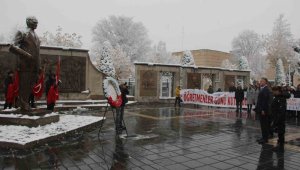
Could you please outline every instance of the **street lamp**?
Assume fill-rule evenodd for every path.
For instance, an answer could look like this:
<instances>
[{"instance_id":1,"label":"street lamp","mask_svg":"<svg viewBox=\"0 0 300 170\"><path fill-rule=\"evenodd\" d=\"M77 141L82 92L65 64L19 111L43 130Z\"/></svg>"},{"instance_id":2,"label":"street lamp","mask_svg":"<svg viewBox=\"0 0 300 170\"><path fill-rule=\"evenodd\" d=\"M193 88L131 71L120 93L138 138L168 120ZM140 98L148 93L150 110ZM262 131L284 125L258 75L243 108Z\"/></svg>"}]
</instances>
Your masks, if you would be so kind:
<instances>
[{"instance_id":1,"label":"street lamp","mask_svg":"<svg viewBox=\"0 0 300 170\"><path fill-rule=\"evenodd\" d=\"M132 75L130 74L128 82L128 88L131 95L131 85Z\"/></svg>"}]
</instances>

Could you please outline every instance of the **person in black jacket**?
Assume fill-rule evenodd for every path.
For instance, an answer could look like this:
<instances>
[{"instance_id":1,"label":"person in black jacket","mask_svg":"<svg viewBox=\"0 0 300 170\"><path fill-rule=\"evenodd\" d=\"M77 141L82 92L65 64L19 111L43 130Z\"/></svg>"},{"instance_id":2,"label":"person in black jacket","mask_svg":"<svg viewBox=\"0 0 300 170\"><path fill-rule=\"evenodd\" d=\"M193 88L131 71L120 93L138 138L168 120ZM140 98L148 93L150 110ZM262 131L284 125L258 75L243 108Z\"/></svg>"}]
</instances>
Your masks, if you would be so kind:
<instances>
[{"instance_id":1,"label":"person in black jacket","mask_svg":"<svg viewBox=\"0 0 300 170\"><path fill-rule=\"evenodd\" d=\"M294 92L293 90L294 98L300 98L300 84L298 84L296 89Z\"/></svg>"},{"instance_id":2,"label":"person in black jacket","mask_svg":"<svg viewBox=\"0 0 300 170\"><path fill-rule=\"evenodd\" d=\"M268 86L267 85L268 81L267 78L261 78L260 83L260 91L258 95L256 110L257 114L259 115L261 128L262 138L257 140L258 143L260 144L264 144L268 142L269 132L270 132L269 121L269 107L270 109L269 105L271 98L271 93Z\"/></svg>"},{"instance_id":3,"label":"person in black jacket","mask_svg":"<svg viewBox=\"0 0 300 170\"><path fill-rule=\"evenodd\" d=\"M239 113L240 113L240 118L242 115L242 103L244 99L244 91L240 85L239 84L235 92L236 108L236 114L237 118Z\"/></svg>"},{"instance_id":4,"label":"person in black jacket","mask_svg":"<svg viewBox=\"0 0 300 170\"><path fill-rule=\"evenodd\" d=\"M289 92L283 90L282 87L278 86L276 86L272 88L272 89L274 97L271 104L271 110L273 119L272 128L274 128L274 131L278 133L278 139L277 146L272 149L274 151L280 151L280 152L284 151L284 146L285 138L284 140L285 130L285 123L286 111L287 103L286 99L290 98L291 94L290 96Z\"/></svg>"},{"instance_id":5,"label":"person in black jacket","mask_svg":"<svg viewBox=\"0 0 300 170\"><path fill-rule=\"evenodd\" d=\"M7 74L7 76L4 81L4 89L5 99L4 110L8 108L10 109L12 108L12 104L14 104L10 101L8 101L8 89L9 85L13 83L13 79L14 75L13 71L9 71Z\"/></svg>"},{"instance_id":6,"label":"person in black jacket","mask_svg":"<svg viewBox=\"0 0 300 170\"><path fill-rule=\"evenodd\" d=\"M126 95L130 94L129 93L127 83L123 83L125 84L121 84L119 87L121 91L122 103L120 107L120 115L118 115L118 117L116 121L117 133L119 134L124 130L126 130L126 127L121 123L123 123L124 111L126 103L128 103L128 99Z\"/></svg>"},{"instance_id":7,"label":"person in black jacket","mask_svg":"<svg viewBox=\"0 0 300 170\"><path fill-rule=\"evenodd\" d=\"M45 88L46 98L47 100L48 93L50 89L50 88L53 84L54 86L56 82L56 75L54 73L50 72L50 73L47 80L45 84ZM55 103L48 103L47 101L47 110L49 110L53 111L54 109Z\"/></svg>"}]
</instances>

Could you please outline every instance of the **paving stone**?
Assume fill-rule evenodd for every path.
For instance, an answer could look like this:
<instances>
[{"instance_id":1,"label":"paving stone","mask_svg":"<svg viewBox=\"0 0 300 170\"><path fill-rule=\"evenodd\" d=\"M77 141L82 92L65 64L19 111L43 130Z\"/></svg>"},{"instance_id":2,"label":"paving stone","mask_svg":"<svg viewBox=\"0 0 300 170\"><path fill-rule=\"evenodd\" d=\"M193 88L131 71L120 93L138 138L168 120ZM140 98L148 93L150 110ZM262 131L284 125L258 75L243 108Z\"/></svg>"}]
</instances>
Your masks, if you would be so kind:
<instances>
[{"instance_id":1,"label":"paving stone","mask_svg":"<svg viewBox=\"0 0 300 170\"><path fill-rule=\"evenodd\" d=\"M188 167L191 168L196 168L202 166L204 166L204 164L199 162L200 161L191 160L193 161L184 162L183 164Z\"/></svg>"},{"instance_id":2,"label":"paving stone","mask_svg":"<svg viewBox=\"0 0 300 170\"><path fill-rule=\"evenodd\" d=\"M98 141L98 131L87 132L86 134L69 143L58 142L58 148L56 152L51 154L46 150L40 148L30 151L15 151L13 154L20 157L13 158L8 155L12 155L11 151L0 150L0 169L16 169L16 167L22 167L29 169L54 169L54 162L58 163L59 169L98 169L103 170L110 169L135 169L140 170L151 169L169 169L173 170L180 169L199 169L203 170L210 169L231 169L235 170L256 169L288 169L299 169L300 165L300 154L298 146L294 145L291 150L288 146L283 155L275 153L270 150L272 146L262 146L257 144L255 140L260 136L260 129L258 121L248 120L242 119L242 130L237 131L236 120L233 112L226 112L226 108L221 112L215 109L215 113L223 113L223 118L217 114L203 118L204 117L197 117L186 120L183 116L186 108L182 108L181 117L169 119L160 119L161 110L168 112L167 116L176 116L174 108L169 107L146 109L151 106L146 106L142 105L133 110L127 111L126 122L136 122L132 124L128 123L128 129L131 134L136 134L140 135L141 139L129 138L120 140L116 138L114 130L114 124L112 116L107 118L104 128L104 132L101 136L101 142ZM300 130L299 124L294 126L287 125L287 136ZM189 113L200 114L198 109L188 108ZM152 135L157 137L142 139L142 138ZM155 117L159 119L148 119L147 116ZM131 116L130 113L136 113Z\"/></svg>"},{"instance_id":3,"label":"paving stone","mask_svg":"<svg viewBox=\"0 0 300 170\"><path fill-rule=\"evenodd\" d=\"M185 170L189 169L189 168L181 164L173 164L175 165L166 166L167 169L172 170Z\"/></svg>"},{"instance_id":4,"label":"paving stone","mask_svg":"<svg viewBox=\"0 0 300 170\"><path fill-rule=\"evenodd\" d=\"M231 169L229 168L235 167L233 165L222 162L218 162L220 163L211 164L210 166L216 167L216 168L224 170L227 169Z\"/></svg>"}]
</instances>

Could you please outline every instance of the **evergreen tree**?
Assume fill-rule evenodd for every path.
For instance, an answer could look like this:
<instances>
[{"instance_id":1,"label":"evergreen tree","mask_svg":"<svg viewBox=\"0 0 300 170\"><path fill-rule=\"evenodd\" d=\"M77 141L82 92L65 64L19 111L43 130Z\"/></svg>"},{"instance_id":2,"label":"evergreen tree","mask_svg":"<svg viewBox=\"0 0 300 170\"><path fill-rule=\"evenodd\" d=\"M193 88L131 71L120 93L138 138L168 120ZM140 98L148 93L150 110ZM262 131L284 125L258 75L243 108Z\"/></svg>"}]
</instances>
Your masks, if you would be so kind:
<instances>
[{"instance_id":1,"label":"evergreen tree","mask_svg":"<svg viewBox=\"0 0 300 170\"><path fill-rule=\"evenodd\" d=\"M275 74L276 74L275 77L275 85L280 85L285 84L285 75L284 71L283 64L282 60L279 58L276 63L276 67Z\"/></svg>"},{"instance_id":2,"label":"evergreen tree","mask_svg":"<svg viewBox=\"0 0 300 170\"><path fill-rule=\"evenodd\" d=\"M249 69L249 64L247 58L244 56L240 56L239 59L239 69L242 70L249 70L250 68Z\"/></svg>"},{"instance_id":3,"label":"evergreen tree","mask_svg":"<svg viewBox=\"0 0 300 170\"><path fill-rule=\"evenodd\" d=\"M115 77L115 69L113 65L112 58L112 48L111 44L107 41L106 40L103 44L100 54L101 56L99 60L98 59L96 67L99 69L97 70L99 70L108 76Z\"/></svg>"}]
</instances>

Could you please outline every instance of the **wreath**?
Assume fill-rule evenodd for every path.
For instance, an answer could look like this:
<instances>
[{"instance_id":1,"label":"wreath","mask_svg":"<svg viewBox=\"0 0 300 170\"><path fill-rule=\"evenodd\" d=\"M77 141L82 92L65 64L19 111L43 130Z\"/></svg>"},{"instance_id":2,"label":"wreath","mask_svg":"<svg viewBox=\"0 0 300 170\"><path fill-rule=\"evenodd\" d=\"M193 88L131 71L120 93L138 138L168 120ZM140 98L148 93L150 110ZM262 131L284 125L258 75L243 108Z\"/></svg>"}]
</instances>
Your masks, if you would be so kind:
<instances>
[{"instance_id":1,"label":"wreath","mask_svg":"<svg viewBox=\"0 0 300 170\"><path fill-rule=\"evenodd\" d=\"M107 99L109 104L113 107L120 107L122 103L121 91L120 90L117 80L111 77L106 77L103 82L103 88L104 94Z\"/></svg>"}]
</instances>

